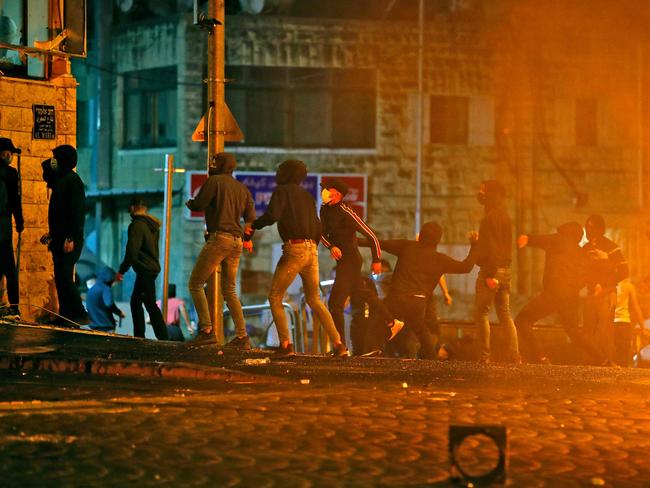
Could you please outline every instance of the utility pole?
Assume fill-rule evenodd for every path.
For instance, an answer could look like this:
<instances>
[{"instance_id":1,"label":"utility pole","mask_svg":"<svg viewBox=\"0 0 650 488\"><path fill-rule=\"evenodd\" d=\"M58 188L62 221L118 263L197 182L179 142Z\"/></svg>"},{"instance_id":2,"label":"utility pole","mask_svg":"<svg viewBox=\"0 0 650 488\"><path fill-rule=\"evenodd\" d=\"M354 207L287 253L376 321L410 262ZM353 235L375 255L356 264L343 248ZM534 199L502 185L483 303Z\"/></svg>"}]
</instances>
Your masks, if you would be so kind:
<instances>
[{"instance_id":1,"label":"utility pole","mask_svg":"<svg viewBox=\"0 0 650 488\"><path fill-rule=\"evenodd\" d=\"M208 112L205 121L205 131L208 145L207 172L213 164L215 156L224 150L225 134L225 55L224 42L225 4L224 0L209 0L207 18L198 19L199 24L208 30L208 77L207 81L208 105ZM220 267L208 281L208 299L210 307L212 322L218 344L222 344L224 340L223 323L223 302L220 292Z\"/></svg>"},{"instance_id":2,"label":"utility pole","mask_svg":"<svg viewBox=\"0 0 650 488\"><path fill-rule=\"evenodd\" d=\"M419 0L418 31L418 55L417 59L418 79L417 123L417 133L416 142L417 146L416 159L416 180L415 184L416 188L415 229L415 236L420 232L422 207L422 174L423 118L423 54L424 12L424 0Z\"/></svg>"}]
</instances>

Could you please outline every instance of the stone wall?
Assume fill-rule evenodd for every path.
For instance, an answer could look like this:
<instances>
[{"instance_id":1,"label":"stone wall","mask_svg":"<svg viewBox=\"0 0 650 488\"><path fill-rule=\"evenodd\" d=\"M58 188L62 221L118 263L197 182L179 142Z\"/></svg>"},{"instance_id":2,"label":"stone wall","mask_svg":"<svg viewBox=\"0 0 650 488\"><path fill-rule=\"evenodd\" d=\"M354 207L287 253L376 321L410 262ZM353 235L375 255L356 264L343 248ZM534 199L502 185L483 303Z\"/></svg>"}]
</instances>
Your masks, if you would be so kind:
<instances>
[{"instance_id":1,"label":"stone wall","mask_svg":"<svg viewBox=\"0 0 650 488\"><path fill-rule=\"evenodd\" d=\"M548 232L567 219L583 222L590 213L602 213L607 219L610 235L621 243L636 278L650 273L650 262L645 225L648 176L646 165L648 120L648 43L637 29L621 29L618 16L610 16L606 22L577 10L564 12L554 1L541 19L536 2L485 2L485 16L473 18L439 14L428 21L425 29L424 70L425 101L436 95L465 96L470 100L469 143L464 145L430 144L427 119L425 123L422 221L437 220L445 227L444 246L462 253L467 231L477 228L482 211L474 196L481 179L499 178L510 187L509 206L517 232ZM273 171L286 157L305 159L311 171L367 173L369 193L368 220L382 238L414 236L416 148L415 127L417 80L417 31L415 23L390 20L372 21L312 19L241 15L226 18L226 62L236 65L311 67L362 67L377 70L376 148L366 150L280 150L264 148L236 148L240 169ZM118 45L132 52L115 51L119 71L174 64L178 66L179 125L177 163L186 168L203 168L205 163L205 146L190 142L190 136L204 110L203 89L198 82L204 77L205 35L189 24L189 18L182 18L176 27L147 25L121 35ZM182 219L182 196L176 198L174 231L178 237L171 280L184 284L201 243L202 226ZM527 296L539 286L543 255L527 250L515 255L516 281L519 292ZM597 143L592 146L576 145L576 103L580 98L597 100ZM271 243L278 240L275 230L258 233L256 254L241 261L245 276L271 272ZM587 204L576 208L573 191L561 171L589 198ZM118 79L115 112L116 131L123 125ZM457 290L470 290L470 280L451 280ZM125 171L126 158L116 157L115 174ZM141 184L155 177L141 172ZM323 269L332 265L324 255Z\"/></svg>"},{"instance_id":2,"label":"stone wall","mask_svg":"<svg viewBox=\"0 0 650 488\"><path fill-rule=\"evenodd\" d=\"M55 310L57 305L53 276L51 255L39 241L40 237L48 231L47 212L49 193L42 179L41 161L52 156L51 150L58 145L65 144L76 145L76 81L70 74L64 74L47 81L38 81L0 77L0 136L11 138L15 145L22 149L21 162L22 190L22 199L25 228L21 238L20 255L20 289L21 315L28 320L43 314L39 309L28 304ZM32 104L54 105L56 112L56 140L36 140L32 138L33 119ZM17 156L14 156L12 166L17 167ZM17 246L17 235L14 231L14 241Z\"/></svg>"}]
</instances>

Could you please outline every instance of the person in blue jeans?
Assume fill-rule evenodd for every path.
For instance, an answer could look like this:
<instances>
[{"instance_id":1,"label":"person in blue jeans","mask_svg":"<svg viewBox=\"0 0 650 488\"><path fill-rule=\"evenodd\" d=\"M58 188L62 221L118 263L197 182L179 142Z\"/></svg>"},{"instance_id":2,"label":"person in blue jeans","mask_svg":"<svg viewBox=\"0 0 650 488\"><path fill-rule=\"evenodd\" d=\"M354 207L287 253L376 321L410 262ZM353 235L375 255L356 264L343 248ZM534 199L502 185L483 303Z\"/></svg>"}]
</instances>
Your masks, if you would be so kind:
<instances>
[{"instance_id":1,"label":"person in blue jeans","mask_svg":"<svg viewBox=\"0 0 650 488\"><path fill-rule=\"evenodd\" d=\"M485 206L485 214L480 224L476 249L476 263L480 268L476 283L474 316L477 327L480 347L480 361L488 363L491 359L489 312L493 302L500 323L504 328L506 339L506 362L520 362L517 333L511 314L509 300L510 295L512 248L512 223L507 213L505 202L506 192L504 186L497 180L485 180L481 185L477 196L478 202Z\"/></svg>"},{"instance_id":2,"label":"person in blue jeans","mask_svg":"<svg viewBox=\"0 0 650 488\"><path fill-rule=\"evenodd\" d=\"M206 241L197 259L188 282L188 287L198 315L198 333L195 342L215 342L215 335L204 287L219 265L222 269L221 278L223 296L235 325L236 335L226 346L231 349L244 351L252 349L246 329L241 302L236 293L236 278L242 250L252 252L252 242L243 242L244 230L240 222L249 227L255 218L255 210L251 194L246 186L234 178L232 174L236 167L236 158L231 153L220 153L215 156L208 178L199 191L196 197L187 201L185 206L194 211L205 211L205 215L207 230Z\"/></svg>"},{"instance_id":3,"label":"person in blue jeans","mask_svg":"<svg viewBox=\"0 0 650 488\"><path fill-rule=\"evenodd\" d=\"M276 357L285 357L295 355L285 312L282 302L287 289L299 274L301 277L306 301L323 326L334 346L332 355L336 357L348 356L349 352L336 328L332 316L321 300L319 286L318 244L321 238L321 223L317 216L314 197L300 185L307 175L306 165L301 160L287 160L280 164L276 173L277 186L272 195L267 211L253 223L246 233L246 241L251 239L255 229L261 229L277 222L278 231L283 242L283 253L276 267L268 297L271 310L278 332L280 344Z\"/></svg>"}]
</instances>

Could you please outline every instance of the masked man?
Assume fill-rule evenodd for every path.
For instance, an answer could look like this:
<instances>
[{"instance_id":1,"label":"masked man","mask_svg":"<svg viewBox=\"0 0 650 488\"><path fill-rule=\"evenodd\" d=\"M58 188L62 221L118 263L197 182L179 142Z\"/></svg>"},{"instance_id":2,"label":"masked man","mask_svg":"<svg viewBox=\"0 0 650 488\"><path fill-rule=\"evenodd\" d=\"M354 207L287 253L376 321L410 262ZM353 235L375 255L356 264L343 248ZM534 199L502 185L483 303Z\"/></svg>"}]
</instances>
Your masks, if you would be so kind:
<instances>
[{"instance_id":1,"label":"masked man","mask_svg":"<svg viewBox=\"0 0 650 488\"><path fill-rule=\"evenodd\" d=\"M382 271L381 250L378 239L372 230L343 200L348 191L347 185L340 180L334 179L322 184L322 202L320 216L323 227L322 243L328 248L333 259L337 261L335 278L328 304L329 309L341 338L345 337L344 307L347 300L352 294L364 296L364 300L388 329L389 340L394 338L404 325L401 321L394 319L391 313L375 294L363 293L365 288L361 274L362 258L358 248L357 233L361 233L368 239L372 253L372 272L379 275Z\"/></svg>"},{"instance_id":2,"label":"masked man","mask_svg":"<svg viewBox=\"0 0 650 488\"><path fill-rule=\"evenodd\" d=\"M485 213L479 228L477 247L477 263L480 268L476 283L475 302L475 322L478 327L480 348L480 361L489 362L491 354L490 341L490 327L488 315L493 302L495 305L497 316L506 333L507 361L512 362L519 362L518 343L516 329L511 316L509 301L510 292L512 249L512 225L505 206L505 189L501 183L495 180L486 180L481 185L476 199L485 207Z\"/></svg>"},{"instance_id":3,"label":"masked man","mask_svg":"<svg viewBox=\"0 0 650 488\"><path fill-rule=\"evenodd\" d=\"M604 218L600 215L595 214L588 217L585 226L587 240L582 249L589 262L587 277L587 285L588 295L585 303L584 320L584 325L588 332L595 337L605 354L606 359L602 365L614 365L614 322L617 297L617 284L629 276L629 267L619 246L604 235L606 228Z\"/></svg>"},{"instance_id":4,"label":"masked man","mask_svg":"<svg viewBox=\"0 0 650 488\"><path fill-rule=\"evenodd\" d=\"M19 188L19 176L17 170L10 166L14 154L20 154L20 149L16 148L9 138L0 138L0 281L5 275L9 304L8 308L0 308L0 316L15 319L19 318L19 284L13 248L13 236L12 215L16 226L16 231L20 234L24 228L24 223Z\"/></svg>"},{"instance_id":5,"label":"masked man","mask_svg":"<svg viewBox=\"0 0 650 488\"><path fill-rule=\"evenodd\" d=\"M298 274L301 276L306 301L320 321L334 346L333 356L348 356L348 350L342 342L331 315L320 298L319 281L318 246L321 236L321 224L317 216L315 202L311 194L301 187L301 182L307 177L307 169L303 161L295 160L286 160L278 168L276 174L277 186L272 195L266 213L253 222L251 229L247 229L247 241L251 238L254 230L263 228L277 222L280 236L283 242L283 253L276 267L269 292L269 302L280 340L280 347L276 353L278 357L295 355L293 345L291 341L287 318L282 303L286 291Z\"/></svg>"},{"instance_id":6,"label":"masked man","mask_svg":"<svg viewBox=\"0 0 650 488\"><path fill-rule=\"evenodd\" d=\"M53 157L42 162L43 178L51 192L48 210L49 233L41 237L41 242L47 245L52 254L54 269L54 277L59 303L59 313L65 320L60 325L86 325L90 323L87 313L82 304L80 294L74 282L74 267L80 256L84 245L85 201L85 191L83 182L77 173L73 171L77 164L77 150L69 145L62 145L53 149Z\"/></svg>"},{"instance_id":7,"label":"masked man","mask_svg":"<svg viewBox=\"0 0 650 488\"><path fill-rule=\"evenodd\" d=\"M520 348L524 357L528 362L545 364L549 362L547 358L541 351L532 334L532 328L535 322L557 311L561 324L574 344L586 351L597 364L601 364L605 359L602 353L579 327L579 293L586 283L587 262L579 244L583 236L583 228L576 222L569 222L559 226L556 234L542 235L520 235L517 240L517 247L522 248L527 246L543 249L546 254L546 258L543 277L543 291L523 307L515 319L520 341Z\"/></svg>"},{"instance_id":8,"label":"masked man","mask_svg":"<svg viewBox=\"0 0 650 488\"><path fill-rule=\"evenodd\" d=\"M236 336L226 345L233 350L251 350L250 342L246 329L241 303L236 293L236 278L242 250L252 251L252 241L242 242L244 234L240 220L249 226L255 218L255 211L251 194L246 186L234 178L232 174L236 167L236 158L231 153L219 153L215 159L215 166L210 171L210 175L195 198L187 201L186 205L190 210L205 211L207 230L206 242L197 259L191 274L188 285L198 316L198 341L214 341L214 333L204 287L211 275L221 265L222 294L235 324Z\"/></svg>"}]
</instances>

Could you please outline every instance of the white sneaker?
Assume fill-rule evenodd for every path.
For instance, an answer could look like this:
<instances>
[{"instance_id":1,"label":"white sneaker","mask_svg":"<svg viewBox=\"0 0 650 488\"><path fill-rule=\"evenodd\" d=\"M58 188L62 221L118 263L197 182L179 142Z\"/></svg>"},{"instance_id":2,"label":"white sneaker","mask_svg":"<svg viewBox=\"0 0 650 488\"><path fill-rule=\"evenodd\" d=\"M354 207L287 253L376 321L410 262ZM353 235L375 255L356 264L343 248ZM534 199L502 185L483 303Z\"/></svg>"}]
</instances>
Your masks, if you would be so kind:
<instances>
[{"instance_id":1,"label":"white sneaker","mask_svg":"<svg viewBox=\"0 0 650 488\"><path fill-rule=\"evenodd\" d=\"M389 328L390 328L390 335L388 339L388 341L390 341L402 330L404 326L404 322L397 319L394 319L392 323Z\"/></svg>"}]
</instances>

